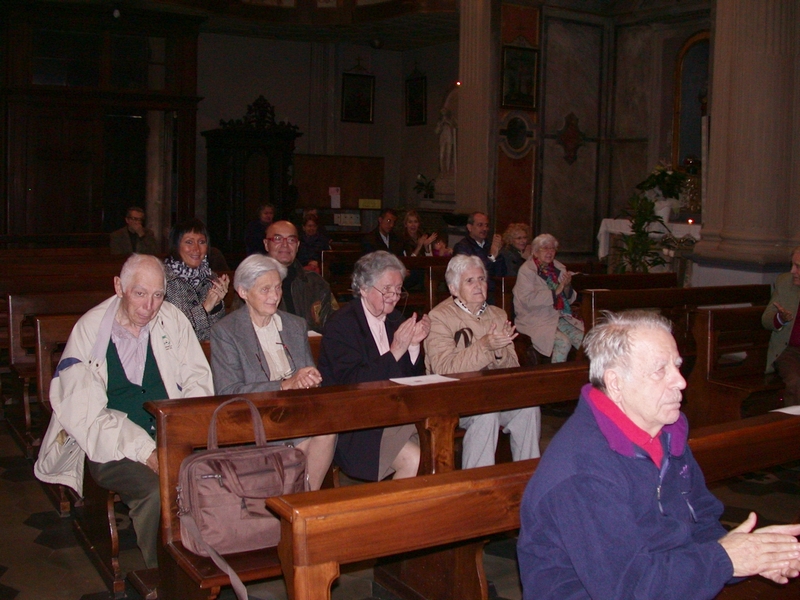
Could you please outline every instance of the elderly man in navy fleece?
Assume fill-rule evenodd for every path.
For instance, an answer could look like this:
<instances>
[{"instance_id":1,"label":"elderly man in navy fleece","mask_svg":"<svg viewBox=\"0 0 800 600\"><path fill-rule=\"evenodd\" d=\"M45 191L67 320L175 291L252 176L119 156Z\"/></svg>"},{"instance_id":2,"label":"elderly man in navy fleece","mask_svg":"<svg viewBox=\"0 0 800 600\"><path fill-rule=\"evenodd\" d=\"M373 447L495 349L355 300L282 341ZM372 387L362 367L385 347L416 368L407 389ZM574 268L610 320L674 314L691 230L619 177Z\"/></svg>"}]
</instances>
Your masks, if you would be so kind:
<instances>
[{"instance_id":1,"label":"elderly man in navy fleece","mask_svg":"<svg viewBox=\"0 0 800 600\"><path fill-rule=\"evenodd\" d=\"M525 600L654 598L685 599L713 598L733 579L758 574L782 584L800 573L800 525L773 526L755 530L755 513L728 534L719 522L723 506L706 488L702 473L687 444L688 424L679 409L685 382L679 371L681 361L668 321L657 315L643 312L607 316L607 321L591 330L583 341L590 360L590 384L584 387L577 409L553 439L525 491L521 508L521 529L517 550Z\"/></svg>"}]
</instances>

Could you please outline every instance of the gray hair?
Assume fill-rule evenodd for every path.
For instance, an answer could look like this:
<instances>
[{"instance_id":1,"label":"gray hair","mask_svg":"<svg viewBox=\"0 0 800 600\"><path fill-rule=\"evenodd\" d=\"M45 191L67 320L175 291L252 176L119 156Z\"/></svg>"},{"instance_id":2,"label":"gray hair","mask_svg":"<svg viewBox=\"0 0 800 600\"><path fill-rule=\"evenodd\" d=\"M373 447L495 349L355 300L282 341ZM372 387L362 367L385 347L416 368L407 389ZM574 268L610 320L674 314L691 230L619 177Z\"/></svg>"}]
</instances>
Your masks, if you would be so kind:
<instances>
[{"instance_id":1,"label":"gray hair","mask_svg":"<svg viewBox=\"0 0 800 600\"><path fill-rule=\"evenodd\" d=\"M159 271L164 282L164 289L166 289L166 277L163 263L155 256L144 254L133 253L125 262L121 269L119 278L123 291L127 289L129 284L132 280L136 272L146 269L148 265Z\"/></svg>"},{"instance_id":2,"label":"gray hair","mask_svg":"<svg viewBox=\"0 0 800 600\"><path fill-rule=\"evenodd\" d=\"M607 370L618 366L627 373L630 368L632 334L635 330L648 329L660 329L670 334L672 330L672 323L660 314L650 311L635 310L616 313L603 310L603 321L588 332L583 340L583 344L590 361L589 377L591 385L605 392L604 375Z\"/></svg>"},{"instance_id":3,"label":"gray hair","mask_svg":"<svg viewBox=\"0 0 800 600\"><path fill-rule=\"evenodd\" d=\"M454 290L457 292L460 286L461 277L465 271L471 268L479 267L483 271L484 277L488 275L484 264L478 256L470 255L456 255L449 261L445 275L445 280L452 295L455 296Z\"/></svg>"},{"instance_id":4,"label":"gray hair","mask_svg":"<svg viewBox=\"0 0 800 600\"><path fill-rule=\"evenodd\" d=\"M548 243L552 245L557 250L559 246L558 240L551 234L547 233L543 233L534 238L532 242L532 251L534 254L543 246Z\"/></svg>"},{"instance_id":5,"label":"gray hair","mask_svg":"<svg viewBox=\"0 0 800 600\"><path fill-rule=\"evenodd\" d=\"M245 292L250 290L257 280L263 275L271 271L277 271L280 277L281 281L286 277L287 271L286 267L273 258L259 254L253 254L244 259L239 265L235 271L233 284L235 290L244 289Z\"/></svg>"},{"instance_id":6,"label":"gray hair","mask_svg":"<svg viewBox=\"0 0 800 600\"><path fill-rule=\"evenodd\" d=\"M405 279L406 273L406 269L402 262L394 255L384 251L376 251L363 256L355 263L352 278L351 288L355 297L361 297L361 290L370 288L374 285L375 281L381 277L384 272L392 270L400 272L402 278Z\"/></svg>"}]
</instances>

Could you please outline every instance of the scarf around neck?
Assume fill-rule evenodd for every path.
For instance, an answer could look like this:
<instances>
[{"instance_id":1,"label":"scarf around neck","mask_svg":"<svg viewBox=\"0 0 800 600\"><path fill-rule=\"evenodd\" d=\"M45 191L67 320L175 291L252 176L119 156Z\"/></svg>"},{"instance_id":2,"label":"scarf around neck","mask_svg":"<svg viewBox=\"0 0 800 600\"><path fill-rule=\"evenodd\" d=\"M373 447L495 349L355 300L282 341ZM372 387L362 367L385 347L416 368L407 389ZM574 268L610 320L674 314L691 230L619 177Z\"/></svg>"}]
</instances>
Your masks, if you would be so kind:
<instances>
[{"instance_id":1,"label":"scarf around neck","mask_svg":"<svg viewBox=\"0 0 800 600\"><path fill-rule=\"evenodd\" d=\"M571 309L566 295L564 290L556 296L555 291L559 284L559 278L560 272L553 262L546 264L541 264L536 257L532 257L534 262L537 267L537 273L546 283L548 288L553 292L554 299L553 306L554 309L565 314L571 314Z\"/></svg>"},{"instance_id":2,"label":"scarf around neck","mask_svg":"<svg viewBox=\"0 0 800 600\"><path fill-rule=\"evenodd\" d=\"M196 268L189 267L184 261L170 257L165 258L164 263L167 271L176 277L186 281L195 289L202 283L213 278L213 273L210 268L207 257L204 258L200 265Z\"/></svg>"}]
</instances>

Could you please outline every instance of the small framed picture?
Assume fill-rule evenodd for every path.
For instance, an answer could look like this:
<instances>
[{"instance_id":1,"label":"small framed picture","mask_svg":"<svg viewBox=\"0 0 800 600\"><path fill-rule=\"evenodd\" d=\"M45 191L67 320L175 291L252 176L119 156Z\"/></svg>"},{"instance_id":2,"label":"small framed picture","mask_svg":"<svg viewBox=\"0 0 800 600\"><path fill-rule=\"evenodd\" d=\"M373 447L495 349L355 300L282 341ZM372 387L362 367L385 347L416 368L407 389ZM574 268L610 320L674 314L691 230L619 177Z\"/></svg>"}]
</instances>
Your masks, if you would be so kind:
<instances>
[{"instance_id":1,"label":"small framed picture","mask_svg":"<svg viewBox=\"0 0 800 600\"><path fill-rule=\"evenodd\" d=\"M503 46L502 91L501 103L503 107L536 110L538 55L538 50L534 49L511 46Z\"/></svg>"},{"instance_id":2,"label":"small framed picture","mask_svg":"<svg viewBox=\"0 0 800 600\"><path fill-rule=\"evenodd\" d=\"M427 80L425 75L406 78L405 84L406 126L424 125L427 123Z\"/></svg>"},{"instance_id":3,"label":"small framed picture","mask_svg":"<svg viewBox=\"0 0 800 600\"><path fill-rule=\"evenodd\" d=\"M344 73L342 83L342 104L341 121L373 124L375 76L366 74Z\"/></svg>"}]
</instances>

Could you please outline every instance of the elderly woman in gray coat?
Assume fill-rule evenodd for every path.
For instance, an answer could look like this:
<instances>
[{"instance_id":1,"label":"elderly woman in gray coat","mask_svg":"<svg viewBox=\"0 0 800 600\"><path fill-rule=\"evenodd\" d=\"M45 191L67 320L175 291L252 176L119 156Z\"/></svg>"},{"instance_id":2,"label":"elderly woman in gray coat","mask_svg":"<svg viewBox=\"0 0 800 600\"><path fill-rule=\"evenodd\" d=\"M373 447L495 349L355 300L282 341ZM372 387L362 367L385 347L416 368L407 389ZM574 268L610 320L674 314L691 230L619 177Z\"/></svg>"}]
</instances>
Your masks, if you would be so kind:
<instances>
[{"instance_id":1,"label":"elderly woman in gray coat","mask_svg":"<svg viewBox=\"0 0 800 600\"><path fill-rule=\"evenodd\" d=\"M555 237L549 234L541 234L532 241L532 255L519 269L513 292L516 330L530 337L533 345L537 351L546 356L551 356L551 363L565 362L571 346L578 348L583 338L583 323L572 315L571 305L577 296L571 285L571 274L563 264L555 259L558 243Z\"/></svg>"},{"instance_id":2,"label":"elderly woman in gray coat","mask_svg":"<svg viewBox=\"0 0 800 600\"><path fill-rule=\"evenodd\" d=\"M307 322L300 317L278 310L282 295L282 281L286 274L286 268L273 258L257 254L248 257L239 265L234 276L234 288L245 303L241 308L227 316L211 329L211 363L215 389L218 394L233 394L318 387L323 379L314 364L309 345ZM282 441L291 442L307 455L309 483L311 489L319 489L332 459L336 438L336 434Z\"/></svg>"}]
</instances>

